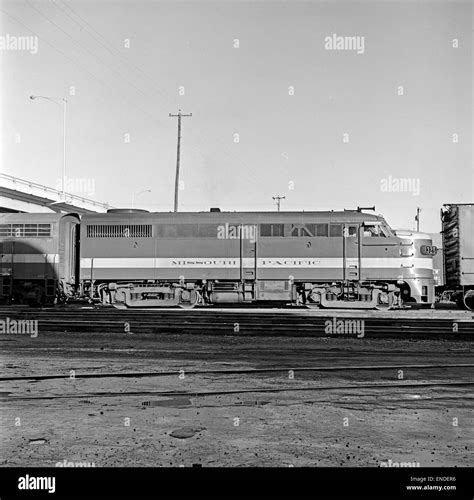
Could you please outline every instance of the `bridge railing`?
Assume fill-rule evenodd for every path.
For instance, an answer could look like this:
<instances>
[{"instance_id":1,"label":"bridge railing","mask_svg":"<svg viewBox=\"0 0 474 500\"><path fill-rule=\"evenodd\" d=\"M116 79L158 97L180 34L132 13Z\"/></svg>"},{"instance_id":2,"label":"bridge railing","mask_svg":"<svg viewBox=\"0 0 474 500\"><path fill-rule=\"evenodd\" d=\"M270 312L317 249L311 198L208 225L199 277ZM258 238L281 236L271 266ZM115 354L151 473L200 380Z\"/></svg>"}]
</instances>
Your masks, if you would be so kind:
<instances>
[{"instance_id":1,"label":"bridge railing","mask_svg":"<svg viewBox=\"0 0 474 500\"><path fill-rule=\"evenodd\" d=\"M61 191L45 185L19 178L6 174L0 173L0 184L5 187L16 190L20 190L25 193L38 196L42 196L55 199L57 201L62 201L68 204L77 204L85 206L92 206L99 209L106 210L113 207L106 203L99 202L85 197Z\"/></svg>"}]
</instances>

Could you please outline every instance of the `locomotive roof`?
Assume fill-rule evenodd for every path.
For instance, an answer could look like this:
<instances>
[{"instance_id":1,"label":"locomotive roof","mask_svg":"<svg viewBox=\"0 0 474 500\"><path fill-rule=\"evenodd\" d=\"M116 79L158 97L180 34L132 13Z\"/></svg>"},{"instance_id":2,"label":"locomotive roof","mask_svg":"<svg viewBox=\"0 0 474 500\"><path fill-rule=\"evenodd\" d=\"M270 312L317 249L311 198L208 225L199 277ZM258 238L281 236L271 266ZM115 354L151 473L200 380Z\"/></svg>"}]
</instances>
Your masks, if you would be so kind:
<instances>
[{"instance_id":1,"label":"locomotive roof","mask_svg":"<svg viewBox=\"0 0 474 500\"><path fill-rule=\"evenodd\" d=\"M334 212L230 212L177 212L125 213L115 213L83 214L82 219L87 222L109 224L113 221L116 223L125 221L137 223L144 221L151 223L161 222L166 223L194 223L215 222L219 223L228 222L255 223L286 223L335 222L349 222L378 221L383 220L383 216L364 213L352 210Z\"/></svg>"},{"instance_id":2,"label":"locomotive roof","mask_svg":"<svg viewBox=\"0 0 474 500\"><path fill-rule=\"evenodd\" d=\"M159 219L186 222L186 220L193 221L205 220L210 221L235 220L242 220L264 222L285 222L308 221L308 219L322 221L359 222L372 220L374 221L383 220L382 216L357 211L347 210L345 211L331 211L285 212L281 211L255 212L236 212L232 211L224 212L162 212L140 213L107 213L85 214L81 217L85 220L107 221L116 220L146 220L151 221Z\"/></svg>"},{"instance_id":3,"label":"locomotive roof","mask_svg":"<svg viewBox=\"0 0 474 500\"><path fill-rule=\"evenodd\" d=\"M91 213L82 215L82 219L91 221L109 223L113 221L146 221L187 222L211 221L219 222L231 221L271 223L309 222L313 221L355 222L384 220L382 216L349 210L343 211L318 211L298 212L294 211L240 212L233 211L223 212L155 212L145 213L141 212L119 213ZM0 223L51 223L56 222L62 218L68 216L78 217L77 214L69 213L0 213Z\"/></svg>"},{"instance_id":4,"label":"locomotive roof","mask_svg":"<svg viewBox=\"0 0 474 500\"><path fill-rule=\"evenodd\" d=\"M23 224L34 223L51 223L56 222L62 218L68 216L77 216L77 214L69 213L0 213L0 223L19 223Z\"/></svg>"}]
</instances>

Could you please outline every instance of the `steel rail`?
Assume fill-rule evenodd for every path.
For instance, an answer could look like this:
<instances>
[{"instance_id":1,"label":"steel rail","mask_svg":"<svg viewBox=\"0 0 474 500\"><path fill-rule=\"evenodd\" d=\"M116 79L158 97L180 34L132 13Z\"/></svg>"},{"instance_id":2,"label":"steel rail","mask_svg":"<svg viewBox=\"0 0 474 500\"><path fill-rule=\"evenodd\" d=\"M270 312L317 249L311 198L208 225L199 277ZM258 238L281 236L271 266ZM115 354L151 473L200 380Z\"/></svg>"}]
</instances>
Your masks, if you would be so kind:
<instances>
[{"instance_id":1,"label":"steel rail","mask_svg":"<svg viewBox=\"0 0 474 500\"><path fill-rule=\"evenodd\" d=\"M344 371L348 370L361 371L367 370L372 371L410 369L429 369L452 368L474 368L474 364L470 363L463 363L457 364L450 363L446 364L414 364L378 365L360 366L356 365L342 366L335 366L282 368L270 367L266 368L244 369L214 370L186 370L186 369L174 371L150 372L98 373L76 374L72 377L69 375L35 375L12 377L0 377L0 382L11 381L45 380L64 379L86 379L109 378L143 378L152 377L175 376L179 375L184 372L185 375L206 375L211 374L222 375L264 373L286 373L290 371L295 372L323 372Z\"/></svg>"},{"instance_id":2,"label":"steel rail","mask_svg":"<svg viewBox=\"0 0 474 500\"><path fill-rule=\"evenodd\" d=\"M328 386L290 387L237 389L214 391L158 391L104 392L43 396L24 397L12 396L4 396L0 397L0 401L6 402L21 401L53 400L58 399L81 399L111 397L152 395L160 397L186 397L190 398L223 395L243 394L250 393L271 393L292 392L329 391L371 389L430 388L437 387L463 387L474 386L474 381L464 382L447 382L426 382L395 384L366 384L350 385Z\"/></svg>"}]
</instances>

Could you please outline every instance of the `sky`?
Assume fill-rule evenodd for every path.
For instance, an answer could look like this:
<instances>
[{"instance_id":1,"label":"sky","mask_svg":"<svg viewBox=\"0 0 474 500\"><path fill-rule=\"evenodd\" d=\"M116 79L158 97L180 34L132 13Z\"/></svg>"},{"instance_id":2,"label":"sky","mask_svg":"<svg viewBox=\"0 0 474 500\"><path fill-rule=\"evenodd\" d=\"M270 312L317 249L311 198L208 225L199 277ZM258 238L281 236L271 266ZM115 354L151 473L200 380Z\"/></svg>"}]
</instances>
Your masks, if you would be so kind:
<instances>
[{"instance_id":1,"label":"sky","mask_svg":"<svg viewBox=\"0 0 474 500\"><path fill-rule=\"evenodd\" d=\"M196 211L219 207L223 210L275 210L274 196L283 195L282 210L339 210L374 205L393 228L415 228L416 207L421 207L421 231L439 232L439 210L445 202L474 202L472 103L473 10L471 1L216 1L0 0L0 64L1 172L54 187L62 180L62 107L44 99L29 100L31 94L67 99L66 190L118 207L134 206L154 211L173 210L177 123L168 113L193 113L182 120L180 211ZM8 37L36 37L29 50L16 50L5 45ZM349 44L353 36L358 46Z\"/></svg>"}]
</instances>

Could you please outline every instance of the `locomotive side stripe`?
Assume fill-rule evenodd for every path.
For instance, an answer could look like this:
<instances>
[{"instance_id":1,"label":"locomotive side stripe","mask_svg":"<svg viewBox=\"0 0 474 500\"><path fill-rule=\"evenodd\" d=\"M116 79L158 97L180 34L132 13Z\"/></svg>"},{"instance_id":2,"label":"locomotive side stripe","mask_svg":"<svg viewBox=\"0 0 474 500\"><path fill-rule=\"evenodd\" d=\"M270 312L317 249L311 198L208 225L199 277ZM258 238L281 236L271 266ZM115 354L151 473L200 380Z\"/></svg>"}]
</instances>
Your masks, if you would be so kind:
<instances>
[{"instance_id":1,"label":"locomotive side stripe","mask_svg":"<svg viewBox=\"0 0 474 500\"><path fill-rule=\"evenodd\" d=\"M103 269L112 268L220 268L240 268L240 258L211 257L201 258L118 258L81 258L81 269L99 268ZM306 258L302 257L272 258L261 257L256 260L258 268L328 268L341 268L343 264L343 258ZM414 268L433 269L433 262L431 258L361 258L361 268L390 268L394 269L407 268ZM243 258L243 268L254 268L254 258ZM358 258L347 258L346 263L347 267L358 267Z\"/></svg>"},{"instance_id":2,"label":"locomotive side stripe","mask_svg":"<svg viewBox=\"0 0 474 500\"><path fill-rule=\"evenodd\" d=\"M53 263L59 263L59 254L14 254L12 257L12 254L4 254L0 256L0 263L10 263L14 262L15 264L24 263L46 263L44 262Z\"/></svg>"}]
</instances>

